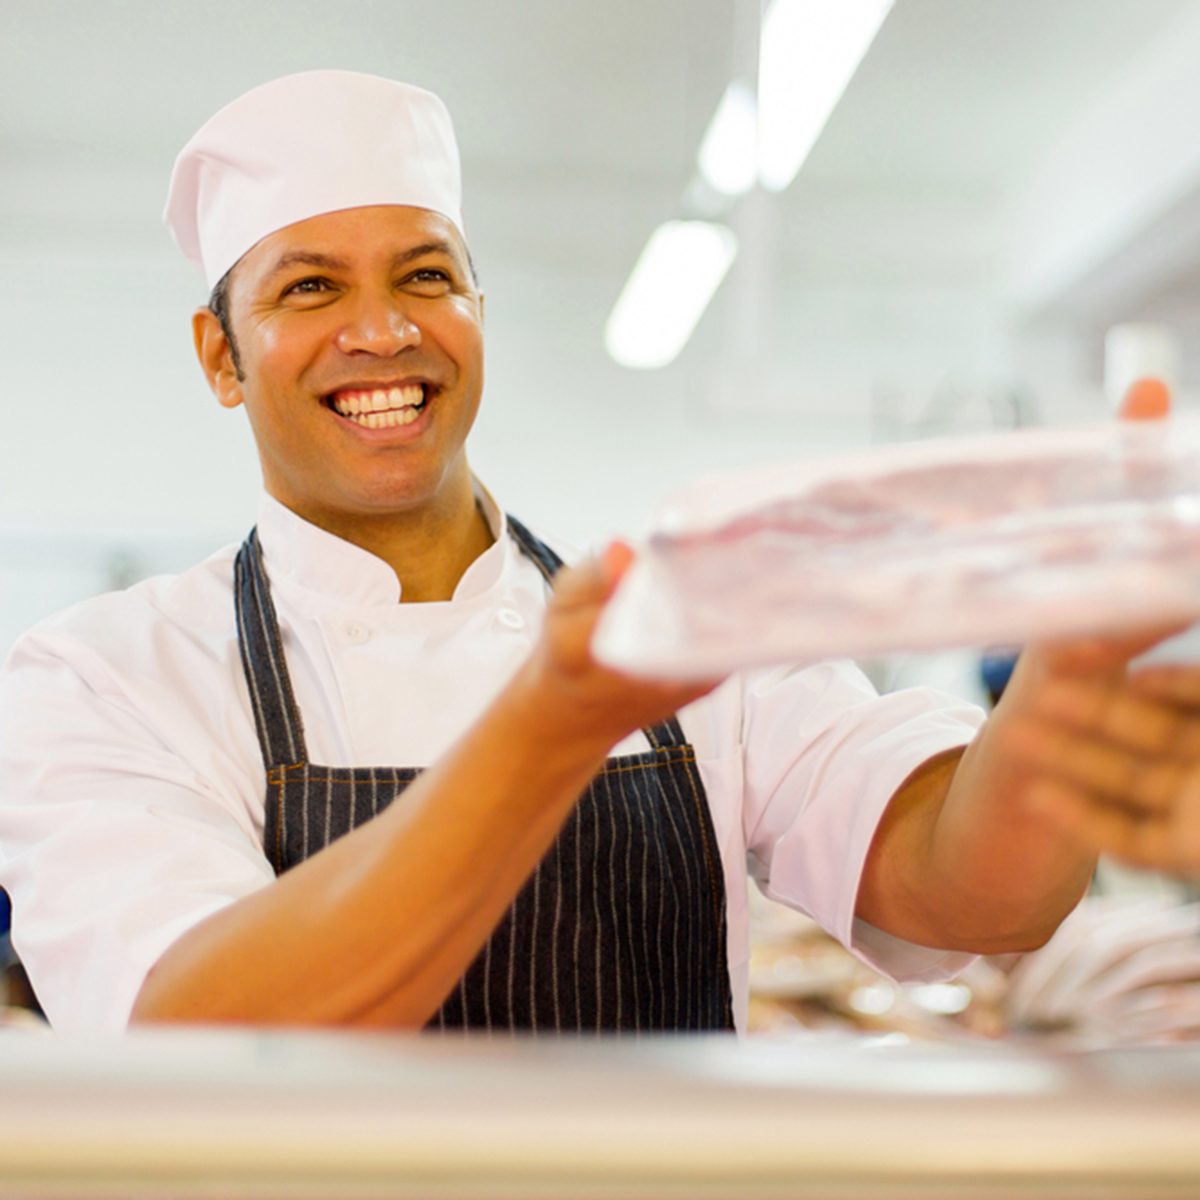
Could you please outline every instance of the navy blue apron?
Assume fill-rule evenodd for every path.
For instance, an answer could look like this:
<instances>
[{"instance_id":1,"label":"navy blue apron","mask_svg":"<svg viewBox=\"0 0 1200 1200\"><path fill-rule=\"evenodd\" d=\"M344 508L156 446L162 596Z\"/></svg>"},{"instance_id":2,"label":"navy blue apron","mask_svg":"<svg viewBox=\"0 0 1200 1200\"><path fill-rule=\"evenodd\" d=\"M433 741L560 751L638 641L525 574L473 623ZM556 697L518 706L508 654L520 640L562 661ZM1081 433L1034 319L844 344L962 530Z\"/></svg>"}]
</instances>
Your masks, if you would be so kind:
<instances>
[{"instance_id":1,"label":"navy blue apron","mask_svg":"<svg viewBox=\"0 0 1200 1200\"><path fill-rule=\"evenodd\" d=\"M731 1030L733 1025L727 961L724 877L712 821L694 753L675 717L644 731L650 751L608 759L577 803L558 838L429 1026L434 1029L523 1030L564 1033L602 1031ZM256 531L251 531L235 561L235 597L240 649L267 776L264 848L278 875L382 811L420 773L417 767L326 767L309 762ZM563 563L551 550L510 517L511 534L549 582Z\"/></svg>"}]
</instances>

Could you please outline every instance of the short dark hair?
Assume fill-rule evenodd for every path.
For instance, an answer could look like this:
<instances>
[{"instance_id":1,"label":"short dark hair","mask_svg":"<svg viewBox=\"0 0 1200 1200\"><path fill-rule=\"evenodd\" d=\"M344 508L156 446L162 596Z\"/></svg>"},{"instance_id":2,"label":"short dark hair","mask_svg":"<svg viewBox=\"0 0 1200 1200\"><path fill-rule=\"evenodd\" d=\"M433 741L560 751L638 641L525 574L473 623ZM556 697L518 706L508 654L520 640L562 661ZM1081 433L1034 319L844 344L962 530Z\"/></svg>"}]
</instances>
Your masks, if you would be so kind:
<instances>
[{"instance_id":1,"label":"short dark hair","mask_svg":"<svg viewBox=\"0 0 1200 1200\"><path fill-rule=\"evenodd\" d=\"M244 379L239 354L230 319L228 290L232 272L231 267L218 281L212 290L208 303L208 308L216 317L224 335L229 343L232 360L239 382Z\"/></svg>"}]
</instances>

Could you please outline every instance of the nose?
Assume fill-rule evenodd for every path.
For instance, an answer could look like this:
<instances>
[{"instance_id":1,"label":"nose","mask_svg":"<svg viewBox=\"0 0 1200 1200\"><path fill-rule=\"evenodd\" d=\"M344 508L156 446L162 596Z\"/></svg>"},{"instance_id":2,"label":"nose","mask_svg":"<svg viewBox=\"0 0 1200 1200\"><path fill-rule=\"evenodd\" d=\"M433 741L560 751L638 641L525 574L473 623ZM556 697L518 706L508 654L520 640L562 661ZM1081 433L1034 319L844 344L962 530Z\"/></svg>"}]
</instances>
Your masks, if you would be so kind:
<instances>
[{"instance_id":1,"label":"nose","mask_svg":"<svg viewBox=\"0 0 1200 1200\"><path fill-rule=\"evenodd\" d=\"M335 338L338 349L345 354L368 354L380 357L392 357L407 349L417 347L421 341L421 330L408 313L403 298L389 292L383 293L360 294Z\"/></svg>"}]
</instances>

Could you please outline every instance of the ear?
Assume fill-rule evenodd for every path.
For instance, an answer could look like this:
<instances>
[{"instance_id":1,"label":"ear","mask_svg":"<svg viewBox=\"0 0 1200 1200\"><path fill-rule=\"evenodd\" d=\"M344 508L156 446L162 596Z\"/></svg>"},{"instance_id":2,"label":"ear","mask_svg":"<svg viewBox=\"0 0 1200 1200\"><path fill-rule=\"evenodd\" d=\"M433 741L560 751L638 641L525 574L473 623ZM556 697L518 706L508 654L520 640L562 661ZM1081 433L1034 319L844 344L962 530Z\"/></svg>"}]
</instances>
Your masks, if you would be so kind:
<instances>
[{"instance_id":1,"label":"ear","mask_svg":"<svg viewBox=\"0 0 1200 1200\"><path fill-rule=\"evenodd\" d=\"M196 354L210 386L219 403L226 408L235 408L243 402L241 383L233 358L232 349L216 315L205 306L196 310L192 318L193 337Z\"/></svg>"}]
</instances>

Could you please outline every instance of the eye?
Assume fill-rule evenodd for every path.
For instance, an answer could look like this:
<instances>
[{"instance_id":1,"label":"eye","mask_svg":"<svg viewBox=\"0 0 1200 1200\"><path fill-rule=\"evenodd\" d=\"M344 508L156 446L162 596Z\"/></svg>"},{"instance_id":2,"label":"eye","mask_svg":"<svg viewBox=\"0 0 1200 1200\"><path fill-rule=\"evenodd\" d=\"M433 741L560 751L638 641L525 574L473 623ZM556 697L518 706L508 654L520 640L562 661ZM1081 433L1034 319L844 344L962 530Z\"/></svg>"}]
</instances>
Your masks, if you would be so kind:
<instances>
[{"instance_id":1,"label":"eye","mask_svg":"<svg viewBox=\"0 0 1200 1200\"><path fill-rule=\"evenodd\" d=\"M302 278L287 286L284 290L283 295L315 295L328 290L331 285L327 279L315 276Z\"/></svg>"},{"instance_id":2,"label":"eye","mask_svg":"<svg viewBox=\"0 0 1200 1200\"><path fill-rule=\"evenodd\" d=\"M422 267L406 276L403 281L405 286L414 286L424 290L443 290L452 285L453 280L449 272L444 269L436 267Z\"/></svg>"}]
</instances>

